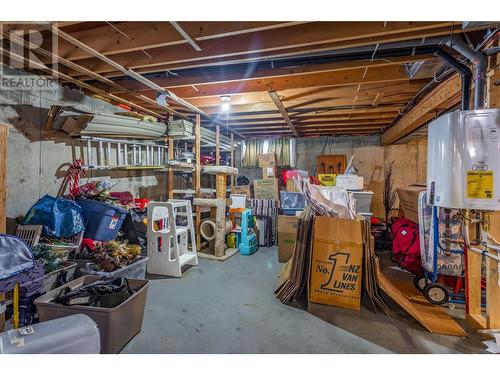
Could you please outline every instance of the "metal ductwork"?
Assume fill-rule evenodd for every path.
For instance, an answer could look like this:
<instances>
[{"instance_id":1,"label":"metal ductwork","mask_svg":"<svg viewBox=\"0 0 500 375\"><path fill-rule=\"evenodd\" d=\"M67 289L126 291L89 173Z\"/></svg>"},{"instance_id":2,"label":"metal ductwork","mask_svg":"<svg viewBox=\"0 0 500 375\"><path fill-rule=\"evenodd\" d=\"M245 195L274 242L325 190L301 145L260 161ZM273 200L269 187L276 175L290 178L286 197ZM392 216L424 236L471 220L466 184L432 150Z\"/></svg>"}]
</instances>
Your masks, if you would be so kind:
<instances>
[{"instance_id":1,"label":"metal ductwork","mask_svg":"<svg viewBox=\"0 0 500 375\"><path fill-rule=\"evenodd\" d=\"M457 60L452 56L446 52L438 48L437 47L435 54L445 61L446 64L451 67L460 74L461 78L461 109L466 110L470 109L470 99L471 79L472 75L471 71L468 67Z\"/></svg>"},{"instance_id":2,"label":"metal ductwork","mask_svg":"<svg viewBox=\"0 0 500 375\"><path fill-rule=\"evenodd\" d=\"M461 40L457 38L450 38L446 43L446 45L463 55L468 60L474 65L475 88L474 93L474 109L479 109L484 108L485 94L485 82L487 63L487 59L484 54L473 49Z\"/></svg>"}]
</instances>

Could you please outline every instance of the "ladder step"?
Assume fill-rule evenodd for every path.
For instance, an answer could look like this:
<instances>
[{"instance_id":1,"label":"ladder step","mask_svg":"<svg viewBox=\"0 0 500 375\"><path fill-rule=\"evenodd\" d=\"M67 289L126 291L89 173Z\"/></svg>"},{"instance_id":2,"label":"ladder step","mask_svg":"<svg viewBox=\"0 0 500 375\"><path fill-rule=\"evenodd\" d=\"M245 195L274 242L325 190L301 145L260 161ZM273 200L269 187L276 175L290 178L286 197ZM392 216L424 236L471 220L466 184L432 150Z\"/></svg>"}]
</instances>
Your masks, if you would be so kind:
<instances>
[{"instance_id":1,"label":"ladder step","mask_svg":"<svg viewBox=\"0 0 500 375\"><path fill-rule=\"evenodd\" d=\"M196 253L185 253L180 256L180 265L182 266L186 264L192 260L196 258Z\"/></svg>"}]
</instances>

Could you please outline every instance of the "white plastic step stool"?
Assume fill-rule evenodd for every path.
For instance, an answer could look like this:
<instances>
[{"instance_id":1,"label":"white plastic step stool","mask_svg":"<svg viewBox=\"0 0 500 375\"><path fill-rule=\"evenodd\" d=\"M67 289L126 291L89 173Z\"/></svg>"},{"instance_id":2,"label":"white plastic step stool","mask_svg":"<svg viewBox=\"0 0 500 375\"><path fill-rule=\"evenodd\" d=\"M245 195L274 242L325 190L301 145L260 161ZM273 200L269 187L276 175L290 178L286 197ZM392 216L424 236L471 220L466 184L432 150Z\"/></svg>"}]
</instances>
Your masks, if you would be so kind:
<instances>
[{"instance_id":1,"label":"white plastic step stool","mask_svg":"<svg viewBox=\"0 0 500 375\"><path fill-rule=\"evenodd\" d=\"M182 200L172 199L166 202L151 202L148 204L147 227L147 248L148 258L147 269L148 273L174 277L182 277L181 267L185 265L197 266L198 262L191 204L189 200ZM187 221L187 226L178 226L176 223L176 217L186 217ZM191 243L191 250L188 246L189 238ZM161 226L157 225L160 221Z\"/></svg>"}]
</instances>

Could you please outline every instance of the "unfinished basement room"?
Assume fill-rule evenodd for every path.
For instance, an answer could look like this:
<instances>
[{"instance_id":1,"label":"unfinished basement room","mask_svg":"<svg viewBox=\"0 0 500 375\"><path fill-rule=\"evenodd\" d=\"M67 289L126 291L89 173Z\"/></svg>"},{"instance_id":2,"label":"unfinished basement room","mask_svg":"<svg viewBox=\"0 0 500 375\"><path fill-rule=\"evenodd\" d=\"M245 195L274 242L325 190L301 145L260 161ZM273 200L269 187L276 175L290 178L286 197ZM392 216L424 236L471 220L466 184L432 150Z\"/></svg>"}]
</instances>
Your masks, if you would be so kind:
<instances>
[{"instance_id":1,"label":"unfinished basement room","mask_svg":"<svg viewBox=\"0 0 500 375\"><path fill-rule=\"evenodd\" d=\"M122 365L146 370L146 358L158 358L164 370L192 371L189 357L179 357L179 367L168 367L178 354L435 354L425 369L452 366L444 354L492 354L500 352L500 21L463 21L479 13L443 13L431 14L423 5L405 4L420 9L417 15L365 14L366 21L352 15L336 15L333 5L303 2L296 13L279 14L280 6L259 1L255 10L231 9L224 15L186 8L183 15L151 1L114 3L116 8L90 1L85 16L68 7L60 14L37 2L25 17L20 4L12 4L0 23L0 368L20 371L25 362L8 354L121 354ZM295 371L292 357L254 356L273 362L257 371ZM228 364L240 357L210 356L192 362L197 369ZM479 19L500 18L499 5L492 1ZM94 356L78 372L93 373L105 356ZM317 357L325 367L337 365L336 356ZM251 357L241 357L231 372L252 364ZM81 358L68 356L63 363L72 369ZM349 363L338 359L339 370L350 371ZM307 355L301 373L311 371ZM399 361L400 368L409 368L401 355Z\"/></svg>"}]
</instances>

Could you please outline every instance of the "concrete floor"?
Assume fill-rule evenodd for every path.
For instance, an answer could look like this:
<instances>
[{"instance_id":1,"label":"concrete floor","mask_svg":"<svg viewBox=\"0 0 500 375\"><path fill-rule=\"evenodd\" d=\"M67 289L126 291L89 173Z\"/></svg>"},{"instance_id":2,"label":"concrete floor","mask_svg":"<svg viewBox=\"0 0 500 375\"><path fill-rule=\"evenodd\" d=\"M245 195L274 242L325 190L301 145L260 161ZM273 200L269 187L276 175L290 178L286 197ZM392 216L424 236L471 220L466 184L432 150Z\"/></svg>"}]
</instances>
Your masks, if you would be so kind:
<instances>
[{"instance_id":1,"label":"concrete floor","mask_svg":"<svg viewBox=\"0 0 500 375\"><path fill-rule=\"evenodd\" d=\"M302 310L281 304L273 294L276 278L281 267L277 260L277 249L273 247L260 249L251 256L242 256L238 254L224 262L201 259L199 266L188 269L180 279L167 278L151 280L142 331L125 347L123 353L346 353L484 353L484 347L477 336L463 338L431 334L397 306L390 304L396 316L390 318L380 313L376 314L364 307L358 312L335 308L335 324L330 324Z\"/></svg>"}]
</instances>

